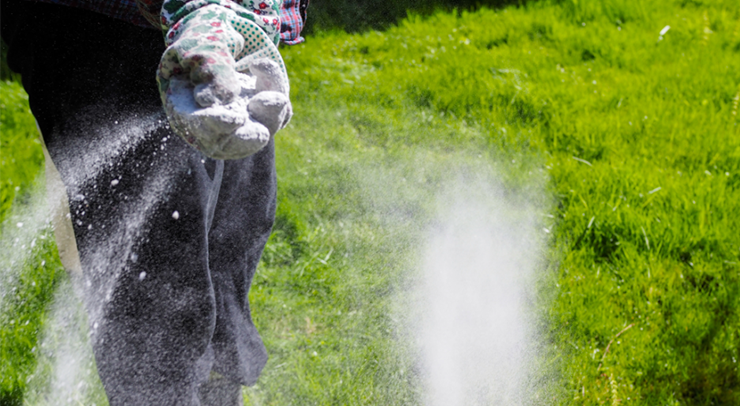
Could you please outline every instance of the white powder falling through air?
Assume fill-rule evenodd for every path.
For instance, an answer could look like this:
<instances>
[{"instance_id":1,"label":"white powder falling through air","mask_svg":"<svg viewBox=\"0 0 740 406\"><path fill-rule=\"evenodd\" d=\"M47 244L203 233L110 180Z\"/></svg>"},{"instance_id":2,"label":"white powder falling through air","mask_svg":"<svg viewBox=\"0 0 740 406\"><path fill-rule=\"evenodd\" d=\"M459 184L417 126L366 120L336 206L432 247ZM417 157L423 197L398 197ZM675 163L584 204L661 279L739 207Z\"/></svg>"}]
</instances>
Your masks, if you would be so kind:
<instances>
[{"instance_id":1,"label":"white powder falling through air","mask_svg":"<svg viewBox=\"0 0 740 406\"><path fill-rule=\"evenodd\" d=\"M14 204L11 212L2 224L0 238L0 290L0 322L5 315L7 303L16 292L20 270L34 257L34 250L37 240L49 238L49 233L43 233L49 226L50 217L46 199L43 193L43 183L36 181L25 203Z\"/></svg>"},{"instance_id":2,"label":"white powder falling through air","mask_svg":"<svg viewBox=\"0 0 740 406\"><path fill-rule=\"evenodd\" d=\"M73 406L93 404L101 405L108 404L103 395L102 387L98 377L88 337L88 329L84 309L80 299L73 290L71 282L66 277L55 293L37 348L37 365L33 374L28 379L28 388L23 404L38 406Z\"/></svg>"},{"instance_id":3,"label":"white powder falling through air","mask_svg":"<svg viewBox=\"0 0 740 406\"><path fill-rule=\"evenodd\" d=\"M440 208L438 221L429 231L423 256L421 282L418 287L420 320L416 329L422 360L425 406L525 405L531 394L528 387L532 373L535 341L532 316L528 303L534 293L533 279L540 253L535 212L521 201L512 201L492 184L479 181L472 183L459 182L439 197Z\"/></svg>"}]
</instances>

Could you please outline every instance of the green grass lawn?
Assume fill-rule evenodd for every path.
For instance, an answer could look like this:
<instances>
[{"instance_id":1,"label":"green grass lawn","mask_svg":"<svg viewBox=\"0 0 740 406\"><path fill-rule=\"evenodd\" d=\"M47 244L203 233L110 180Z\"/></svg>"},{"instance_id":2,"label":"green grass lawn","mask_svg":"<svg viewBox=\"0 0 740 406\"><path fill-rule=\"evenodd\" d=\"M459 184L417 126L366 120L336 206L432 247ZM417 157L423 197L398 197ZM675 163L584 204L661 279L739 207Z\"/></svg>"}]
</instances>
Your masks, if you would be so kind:
<instances>
[{"instance_id":1,"label":"green grass lawn","mask_svg":"<svg viewBox=\"0 0 740 406\"><path fill-rule=\"evenodd\" d=\"M251 293L255 319L271 355L262 379L247 392L249 405L403 405L420 403L420 381L411 358L402 351L392 314L408 277L418 237L407 218L427 219L433 194L455 168L492 168L506 189L525 194L545 188L540 216L550 236L539 302L547 348L543 362L557 368L556 389L547 395L553 404L719 405L740 403L740 274L740 131L737 126L740 97L740 3L730 0L590 1L531 2L526 6L409 18L390 30L354 35L335 32L319 33L300 46L283 50L291 76L295 118L278 136L279 216ZM18 404L35 363L34 347L44 319L44 307L63 276L47 230L42 230L5 302L0 327L0 404ZM0 210L5 245L17 226L14 216L30 204L43 159L20 86L2 82Z\"/></svg>"}]
</instances>

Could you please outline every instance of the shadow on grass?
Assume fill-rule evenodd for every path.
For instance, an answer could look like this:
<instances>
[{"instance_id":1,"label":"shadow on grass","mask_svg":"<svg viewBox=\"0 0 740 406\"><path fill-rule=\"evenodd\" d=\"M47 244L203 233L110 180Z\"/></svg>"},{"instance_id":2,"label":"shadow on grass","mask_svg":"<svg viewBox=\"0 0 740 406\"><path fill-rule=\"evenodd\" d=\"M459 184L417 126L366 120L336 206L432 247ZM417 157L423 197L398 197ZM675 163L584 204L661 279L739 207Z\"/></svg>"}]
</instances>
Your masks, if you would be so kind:
<instances>
[{"instance_id":1,"label":"shadow on grass","mask_svg":"<svg viewBox=\"0 0 740 406\"><path fill-rule=\"evenodd\" d=\"M305 33L310 34L318 30L339 29L352 33L365 31L370 29L383 30L395 24L410 13L428 15L437 10L453 11L476 10L482 7L497 8L512 5L523 5L529 0L396 0L392 1L378 0L336 0L332 1L320 0L313 0L308 10L308 20Z\"/></svg>"}]
</instances>

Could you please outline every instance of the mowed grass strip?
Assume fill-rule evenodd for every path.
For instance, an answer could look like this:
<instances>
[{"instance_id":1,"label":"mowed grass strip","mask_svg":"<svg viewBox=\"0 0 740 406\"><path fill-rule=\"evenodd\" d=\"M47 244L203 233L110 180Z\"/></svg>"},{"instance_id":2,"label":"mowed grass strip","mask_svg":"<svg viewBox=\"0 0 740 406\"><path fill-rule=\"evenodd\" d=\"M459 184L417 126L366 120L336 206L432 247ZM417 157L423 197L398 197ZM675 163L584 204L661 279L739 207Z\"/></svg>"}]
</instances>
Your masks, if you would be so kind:
<instances>
[{"instance_id":1,"label":"mowed grass strip","mask_svg":"<svg viewBox=\"0 0 740 406\"><path fill-rule=\"evenodd\" d=\"M457 165L460 156L499 167L505 185L526 190L544 170L556 206L541 215L549 219L551 275L543 289L548 334L564 389L552 401L565 404L732 404L740 402L738 270L740 247L738 228L740 169L737 118L740 95L740 4L733 1L655 1L613 0L586 2L571 0L424 18L412 16L388 31L353 35L323 32L302 46L283 50L291 75L296 118L277 138L280 189L278 221L251 296L256 321L272 355L265 374L248 396L250 404L418 404L420 386L411 360L398 360L391 299L403 282L407 253L416 241L401 227L394 228L382 218L386 207L401 206L397 213L425 212L425 191L433 189L446 165ZM367 196L367 182L385 167L382 178L394 194L404 190L398 178L413 180L412 192L394 202ZM23 163L19 171L36 172L34 165Z\"/></svg>"}]
</instances>

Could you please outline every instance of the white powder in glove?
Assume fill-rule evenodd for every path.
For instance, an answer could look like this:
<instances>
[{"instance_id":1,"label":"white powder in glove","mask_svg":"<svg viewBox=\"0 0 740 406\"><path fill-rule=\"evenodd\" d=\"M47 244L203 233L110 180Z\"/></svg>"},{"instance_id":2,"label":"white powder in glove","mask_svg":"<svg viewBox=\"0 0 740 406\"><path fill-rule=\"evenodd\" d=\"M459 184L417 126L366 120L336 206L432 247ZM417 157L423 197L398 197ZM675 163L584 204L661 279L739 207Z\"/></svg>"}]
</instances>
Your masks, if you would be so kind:
<instances>
[{"instance_id":1,"label":"white powder in glove","mask_svg":"<svg viewBox=\"0 0 740 406\"><path fill-rule=\"evenodd\" d=\"M193 94L195 87L186 76L180 78L172 77L169 84L170 88L166 96L165 109L170 123L174 130L190 144L211 158L220 159L239 159L254 154L267 145L272 135L286 124L292 114L289 100L284 93L266 89L260 70L253 68L254 76L242 73L237 73L241 89L240 94L227 104L214 104L208 107L201 107L196 101Z\"/></svg>"}]
</instances>

